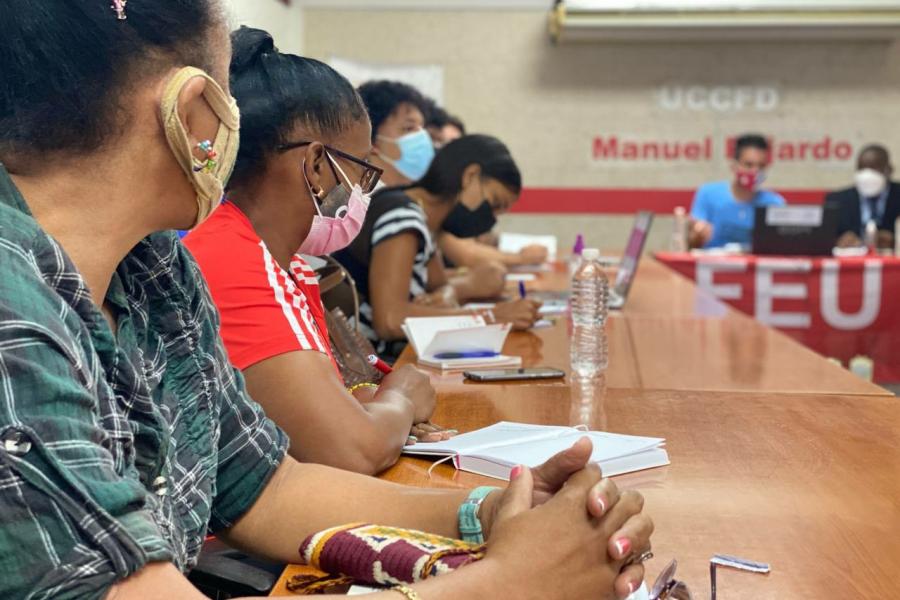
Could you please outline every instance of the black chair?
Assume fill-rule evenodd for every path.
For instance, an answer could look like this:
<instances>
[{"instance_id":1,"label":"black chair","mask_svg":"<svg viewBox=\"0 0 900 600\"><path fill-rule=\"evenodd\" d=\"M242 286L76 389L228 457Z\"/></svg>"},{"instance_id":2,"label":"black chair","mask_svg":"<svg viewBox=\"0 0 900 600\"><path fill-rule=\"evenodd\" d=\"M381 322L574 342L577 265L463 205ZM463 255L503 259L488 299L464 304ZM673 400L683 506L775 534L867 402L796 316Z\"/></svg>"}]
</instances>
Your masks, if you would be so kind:
<instances>
[{"instance_id":1,"label":"black chair","mask_svg":"<svg viewBox=\"0 0 900 600\"><path fill-rule=\"evenodd\" d=\"M335 357L348 383L379 380L381 375L360 357L359 348L367 346L368 342L358 333L359 303L355 283L345 268L332 257L322 257L327 263L315 269L319 280L320 291L332 336L331 342ZM271 592L286 565L269 563L254 558L230 547L216 538L211 538L204 545L195 568L190 572L188 578L204 595L214 600L223 600L245 596L266 596ZM352 315L356 327L348 326L348 319L343 315Z\"/></svg>"},{"instance_id":2,"label":"black chair","mask_svg":"<svg viewBox=\"0 0 900 600\"><path fill-rule=\"evenodd\" d=\"M266 562L249 556L228 546L215 537L205 542L196 566L189 574L187 579L206 596L214 600L226 600L231 598L251 596L266 596L271 592L286 565Z\"/></svg>"}]
</instances>

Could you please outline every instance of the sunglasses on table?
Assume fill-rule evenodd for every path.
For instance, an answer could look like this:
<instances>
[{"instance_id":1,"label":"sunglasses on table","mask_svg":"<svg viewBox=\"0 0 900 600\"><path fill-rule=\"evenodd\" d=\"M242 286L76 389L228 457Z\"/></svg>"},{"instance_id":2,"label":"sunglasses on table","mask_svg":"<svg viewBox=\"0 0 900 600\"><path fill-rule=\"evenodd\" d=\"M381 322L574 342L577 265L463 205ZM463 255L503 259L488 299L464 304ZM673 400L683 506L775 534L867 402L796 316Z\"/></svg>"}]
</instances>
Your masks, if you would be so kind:
<instances>
[{"instance_id":1,"label":"sunglasses on table","mask_svg":"<svg viewBox=\"0 0 900 600\"><path fill-rule=\"evenodd\" d=\"M364 194L370 194L375 188L383 173L383 169L379 168L364 160L323 143L324 148L331 154L349 161L363 168L363 174L359 182L359 184ZM284 152L312 144L312 141L299 141L278 146L277 151ZM334 168L333 164L329 161L329 165L335 177L336 181L340 182L341 180Z\"/></svg>"},{"instance_id":2,"label":"sunglasses on table","mask_svg":"<svg viewBox=\"0 0 900 600\"><path fill-rule=\"evenodd\" d=\"M696 600L687 586L684 582L674 579L678 561L672 560L669 564L660 574L653 585L649 594L649 600ZM710 560L710 600L716 600L716 568L719 566L757 573L766 574L771 570L769 565L732 556L722 555L714 555Z\"/></svg>"}]
</instances>

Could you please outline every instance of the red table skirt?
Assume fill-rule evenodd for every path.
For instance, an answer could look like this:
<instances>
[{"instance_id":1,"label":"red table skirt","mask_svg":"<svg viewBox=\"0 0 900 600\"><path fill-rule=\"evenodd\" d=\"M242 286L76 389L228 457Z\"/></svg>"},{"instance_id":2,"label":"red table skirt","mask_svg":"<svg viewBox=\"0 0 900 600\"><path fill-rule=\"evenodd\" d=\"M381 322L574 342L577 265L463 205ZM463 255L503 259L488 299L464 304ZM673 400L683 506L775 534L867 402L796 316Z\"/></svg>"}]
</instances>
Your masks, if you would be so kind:
<instances>
[{"instance_id":1,"label":"red table skirt","mask_svg":"<svg viewBox=\"0 0 900 600\"><path fill-rule=\"evenodd\" d=\"M875 380L881 383L900 383L900 259L891 257L829 258L807 257L699 256L683 253L656 253L656 259L686 277L721 300L764 323L780 330L822 355L839 359L846 365L851 358L863 354L875 362Z\"/></svg>"}]
</instances>

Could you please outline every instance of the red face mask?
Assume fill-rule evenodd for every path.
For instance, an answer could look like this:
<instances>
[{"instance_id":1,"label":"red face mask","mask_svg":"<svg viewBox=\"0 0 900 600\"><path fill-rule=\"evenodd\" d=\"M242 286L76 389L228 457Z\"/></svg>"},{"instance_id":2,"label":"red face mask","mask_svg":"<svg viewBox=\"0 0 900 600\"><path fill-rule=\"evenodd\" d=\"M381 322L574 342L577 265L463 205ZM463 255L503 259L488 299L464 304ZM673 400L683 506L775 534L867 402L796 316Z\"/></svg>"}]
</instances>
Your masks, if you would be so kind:
<instances>
[{"instance_id":1,"label":"red face mask","mask_svg":"<svg viewBox=\"0 0 900 600\"><path fill-rule=\"evenodd\" d=\"M743 169L738 169L736 176L736 181L742 188L750 190L755 190L760 187L765 180L765 171L755 171Z\"/></svg>"}]
</instances>

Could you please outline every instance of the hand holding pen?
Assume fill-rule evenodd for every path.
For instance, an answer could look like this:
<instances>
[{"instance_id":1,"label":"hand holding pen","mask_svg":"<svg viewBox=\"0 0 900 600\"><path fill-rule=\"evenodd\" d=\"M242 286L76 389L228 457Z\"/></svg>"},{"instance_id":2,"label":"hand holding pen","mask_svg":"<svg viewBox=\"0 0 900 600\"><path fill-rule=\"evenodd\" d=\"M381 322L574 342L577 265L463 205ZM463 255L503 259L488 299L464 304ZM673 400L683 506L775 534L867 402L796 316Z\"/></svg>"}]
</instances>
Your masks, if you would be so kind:
<instances>
[{"instance_id":1,"label":"hand holding pen","mask_svg":"<svg viewBox=\"0 0 900 600\"><path fill-rule=\"evenodd\" d=\"M427 376L411 365L406 365L396 371L388 364L376 355L368 355L368 362L386 376L383 385L393 386L395 380L400 379L399 391L409 397L415 399L421 396L428 396L427 401L423 406L417 407L416 414L416 421L413 425L405 445L410 445L420 442L435 442L447 440L458 432L454 430L447 430L433 424L429 420L434 407L434 391ZM407 389L407 383L412 383L414 389ZM424 393L430 390L430 394Z\"/></svg>"}]
</instances>

